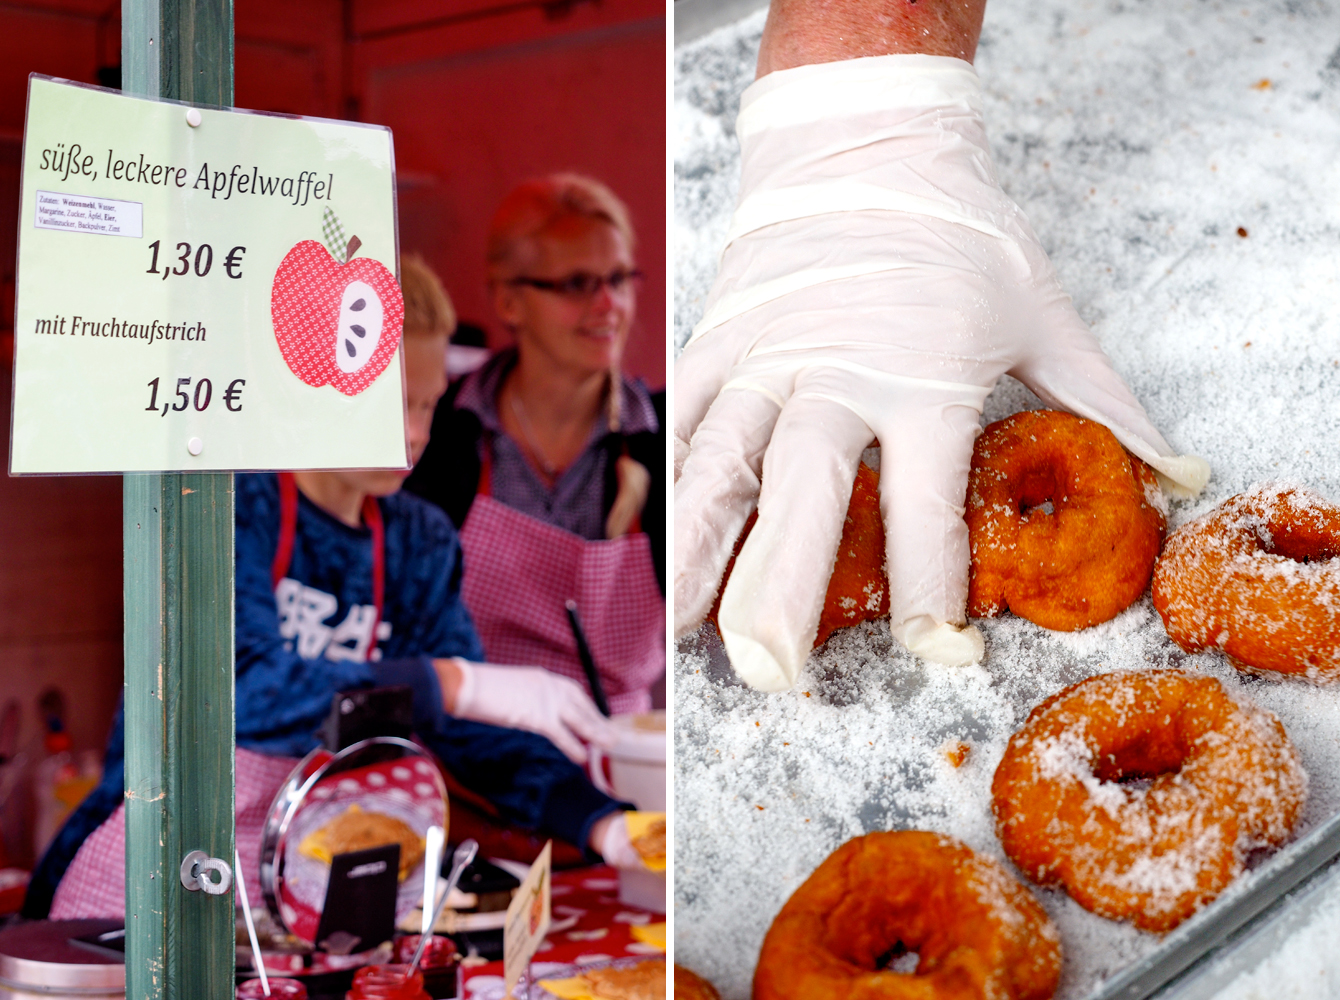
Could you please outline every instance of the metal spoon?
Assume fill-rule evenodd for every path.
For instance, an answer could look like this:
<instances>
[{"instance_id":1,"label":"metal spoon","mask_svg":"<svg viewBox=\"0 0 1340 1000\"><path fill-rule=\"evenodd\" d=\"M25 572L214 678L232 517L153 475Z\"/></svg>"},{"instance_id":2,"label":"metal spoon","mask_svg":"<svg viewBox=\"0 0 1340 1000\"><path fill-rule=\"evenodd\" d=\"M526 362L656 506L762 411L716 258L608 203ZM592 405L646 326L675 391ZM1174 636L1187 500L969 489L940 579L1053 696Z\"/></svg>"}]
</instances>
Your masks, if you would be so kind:
<instances>
[{"instance_id":1,"label":"metal spoon","mask_svg":"<svg viewBox=\"0 0 1340 1000\"><path fill-rule=\"evenodd\" d=\"M432 917L408 965L404 978L408 981L418 967L437 922L445 908L448 899L452 891L456 886L464 870L475 858L479 845L474 839L467 839L458 846L453 855L453 865L444 891L434 910Z\"/></svg>"},{"instance_id":2,"label":"metal spoon","mask_svg":"<svg viewBox=\"0 0 1340 1000\"><path fill-rule=\"evenodd\" d=\"M443 827L434 825L427 830L425 850L424 886L422 909L422 919L421 934L428 934L431 926L430 921L436 898L435 894L440 873L445 832Z\"/></svg>"}]
</instances>

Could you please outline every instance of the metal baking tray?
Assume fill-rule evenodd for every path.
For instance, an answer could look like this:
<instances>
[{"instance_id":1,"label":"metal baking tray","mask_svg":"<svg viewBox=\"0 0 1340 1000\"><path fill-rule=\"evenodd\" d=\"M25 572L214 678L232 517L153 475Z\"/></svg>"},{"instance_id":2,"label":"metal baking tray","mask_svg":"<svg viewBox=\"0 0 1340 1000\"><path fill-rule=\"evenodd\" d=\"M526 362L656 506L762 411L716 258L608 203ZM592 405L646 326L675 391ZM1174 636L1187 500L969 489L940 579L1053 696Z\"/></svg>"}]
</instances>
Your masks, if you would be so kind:
<instances>
[{"instance_id":1,"label":"metal baking tray","mask_svg":"<svg viewBox=\"0 0 1340 1000\"><path fill-rule=\"evenodd\" d=\"M1143 1000L1157 996L1162 1000L1196 1000L1211 996L1240 973L1252 968L1264 955L1259 945L1266 940L1277 941L1298 927L1340 871L1333 863L1340 854L1340 813L1238 879L1210 905L1167 935L1155 950L1103 983L1088 1000ZM1306 898L1313 906L1300 905Z\"/></svg>"}]
</instances>

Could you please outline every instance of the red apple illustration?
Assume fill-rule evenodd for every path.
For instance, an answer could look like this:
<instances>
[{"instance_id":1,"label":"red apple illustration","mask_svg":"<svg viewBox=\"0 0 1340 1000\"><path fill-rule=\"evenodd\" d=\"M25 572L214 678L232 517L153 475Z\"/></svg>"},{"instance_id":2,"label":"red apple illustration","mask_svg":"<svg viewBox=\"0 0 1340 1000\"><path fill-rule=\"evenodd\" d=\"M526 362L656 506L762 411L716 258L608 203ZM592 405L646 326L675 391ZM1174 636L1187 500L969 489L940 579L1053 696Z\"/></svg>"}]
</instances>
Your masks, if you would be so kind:
<instances>
[{"instance_id":1,"label":"red apple illustration","mask_svg":"<svg viewBox=\"0 0 1340 1000\"><path fill-rule=\"evenodd\" d=\"M387 368L401 339L404 307L401 290L393 274L373 258L353 258L359 242L356 237L350 241L349 261L340 265L320 243L309 239L296 244L286 255L277 270L272 284L271 311L277 343L287 364L299 379L315 387L329 384L349 397L361 393Z\"/></svg>"}]
</instances>

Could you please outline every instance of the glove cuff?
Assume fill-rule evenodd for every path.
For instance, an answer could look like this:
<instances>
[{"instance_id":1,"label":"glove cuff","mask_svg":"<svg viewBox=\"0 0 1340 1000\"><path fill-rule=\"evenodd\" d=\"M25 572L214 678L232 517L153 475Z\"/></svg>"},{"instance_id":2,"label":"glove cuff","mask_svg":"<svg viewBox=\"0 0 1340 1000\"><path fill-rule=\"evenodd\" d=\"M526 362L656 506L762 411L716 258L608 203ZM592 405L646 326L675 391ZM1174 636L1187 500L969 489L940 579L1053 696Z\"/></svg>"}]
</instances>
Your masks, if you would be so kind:
<instances>
[{"instance_id":1,"label":"glove cuff","mask_svg":"<svg viewBox=\"0 0 1340 1000\"><path fill-rule=\"evenodd\" d=\"M813 64L772 72L751 84L743 93L735 130L742 142L763 130L864 115L901 107L964 107L980 116L982 107L981 84L972 63L953 57L922 54L893 54Z\"/></svg>"},{"instance_id":2,"label":"glove cuff","mask_svg":"<svg viewBox=\"0 0 1340 1000\"><path fill-rule=\"evenodd\" d=\"M727 236L718 277L693 338L769 301L816 284L880 272L906 264L897 248L880 241L860 241L835 254L828 241L816 241L810 250L801 234L817 217L861 213L898 213L967 227L995 240L1024 241L1030 232L1017 208L998 187L983 119L981 83L970 63L951 57L903 53L798 67L769 74L746 89L736 127L742 144L740 194ZM797 227L781 260L751 248L751 235L777 225Z\"/></svg>"}]
</instances>

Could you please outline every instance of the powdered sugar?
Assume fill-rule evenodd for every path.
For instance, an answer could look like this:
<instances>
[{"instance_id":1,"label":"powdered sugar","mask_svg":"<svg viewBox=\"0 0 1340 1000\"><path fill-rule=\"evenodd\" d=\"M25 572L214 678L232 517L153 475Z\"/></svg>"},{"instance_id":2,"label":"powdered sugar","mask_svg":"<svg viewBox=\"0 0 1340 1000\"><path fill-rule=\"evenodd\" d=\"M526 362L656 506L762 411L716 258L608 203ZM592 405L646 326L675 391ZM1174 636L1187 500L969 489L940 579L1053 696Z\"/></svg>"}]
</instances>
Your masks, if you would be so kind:
<instances>
[{"instance_id":1,"label":"powdered sugar","mask_svg":"<svg viewBox=\"0 0 1340 1000\"><path fill-rule=\"evenodd\" d=\"M1226 837L1218 827L1198 827L1179 849L1138 854L1130 866L1123 869L1108 861L1104 867L1104 874L1109 882L1133 893L1150 895L1155 905L1161 905L1196 889L1202 868L1202 859L1220 849ZM1180 825L1187 822L1195 823L1195 816L1189 813L1170 818L1168 825ZM1134 830L1135 834L1148 836L1144 831Z\"/></svg>"},{"instance_id":2,"label":"powdered sugar","mask_svg":"<svg viewBox=\"0 0 1340 1000\"><path fill-rule=\"evenodd\" d=\"M1170 510L1167 498L1159 487L1157 480L1151 481L1143 482L1143 490L1146 503L1154 508L1167 520Z\"/></svg>"},{"instance_id":3,"label":"powdered sugar","mask_svg":"<svg viewBox=\"0 0 1340 1000\"><path fill-rule=\"evenodd\" d=\"M1274 479L1306 484L1326 498L1340 498L1340 256L1333 251L1340 226L1340 68L1330 68L1340 31L1334 2L1270 0L1246 8L1217 0L1143 4L1064 0L991 0L976 64L986 89L986 119L1001 182L1027 213L1079 309L1174 449L1207 457L1215 474L1201 499L1170 505L1170 530L1256 483ZM1340 809L1340 688L1239 674L1220 653L1185 654L1171 643L1147 596L1109 623L1077 633L1051 633L1012 616L975 621L988 642L986 665L955 672L917 662L897 647L883 621L840 631L812 656L793 691L765 696L737 684L715 640L702 635L682 642L675 660L675 829L676 959L715 981L727 1000L745 1000L762 936L789 893L844 839L876 829L923 828L950 834L1005 864L991 815L990 782L1008 739L1034 706L1066 685L1093 674L1170 665L1205 674L1280 717L1312 778L1303 829ZM676 53L676 336L680 344L700 315L735 197L739 158L732 125L740 91L752 78L762 13ZM1066 958L1060 997L1079 997L1156 946L1159 938L1087 912L1058 890L1033 890L1059 926ZM983 423L1042 405L1020 383L1006 377L987 400ZM1328 995L1289 990L1294 977L1323 965L1316 943L1306 957L1272 965L1269 997ZM973 748L960 768L945 759L944 745L963 740Z\"/></svg>"}]
</instances>

